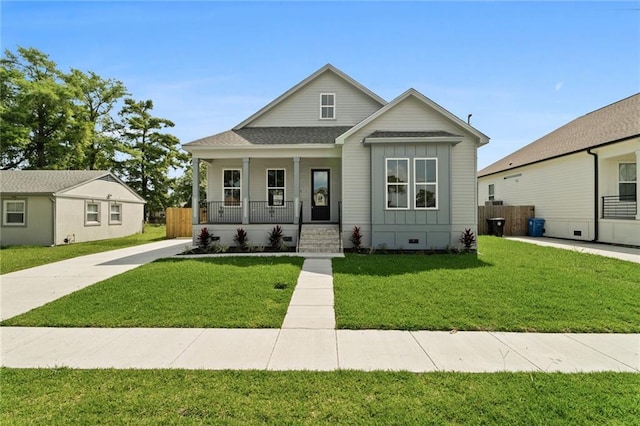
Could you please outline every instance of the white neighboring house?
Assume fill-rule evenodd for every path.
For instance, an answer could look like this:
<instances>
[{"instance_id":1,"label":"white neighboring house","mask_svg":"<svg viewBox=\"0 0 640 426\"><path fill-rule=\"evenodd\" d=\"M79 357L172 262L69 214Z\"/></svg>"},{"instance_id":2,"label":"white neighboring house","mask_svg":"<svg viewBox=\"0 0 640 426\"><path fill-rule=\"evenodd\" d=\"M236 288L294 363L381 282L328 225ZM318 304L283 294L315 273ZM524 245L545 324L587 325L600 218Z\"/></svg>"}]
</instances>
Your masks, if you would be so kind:
<instances>
[{"instance_id":1,"label":"white neighboring house","mask_svg":"<svg viewBox=\"0 0 640 426\"><path fill-rule=\"evenodd\" d=\"M364 247L413 250L443 249L458 245L461 234L466 227L477 233L476 182L477 148L487 143L489 138L414 89L408 90L389 103L333 66L327 64L232 129L185 144L183 148L192 154L194 175L194 205L193 230L194 240L204 226L223 244L232 245L236 228L242 227L248 234L251 244L266 245L268 231L280 224L292 245L305 246L305 251L323 251L322 237L304 243L305 230L334 227L339 244L333 247L349 247L353 226L361 227ZM207 200L198 200L199 162L207 163ZM201 222L197 207L206 207L206 220Z\"/></svg>"},{"instance_id":2,"label":"white neighboring house","mask_svg":"<svg viewBox=\"0 0 640 426\"><path fill-rule=\"evenodd\" d=\"M1 246L18 245L37 245L46 246L115 238L143 232L143 213L145 201L130 188L110 172L105 171L49 170L0 171L1 226L0 231L0 242Z\"/></svg>"},{"instance_id":3,"label":"white neighboring house","mask_svg":"<svg viewBox=\"0 0 640 426\"><path fill-rule=\"evenodd\" d=\"M479 203L483 205L487 201L499 201L511 205L534 205L537 217L544 219L545 236L607 243L640 246L640 216L637 199L640 170L640 94L636 94L578 118L478 172L478 183Z\"/></svg>"}]
</instances>

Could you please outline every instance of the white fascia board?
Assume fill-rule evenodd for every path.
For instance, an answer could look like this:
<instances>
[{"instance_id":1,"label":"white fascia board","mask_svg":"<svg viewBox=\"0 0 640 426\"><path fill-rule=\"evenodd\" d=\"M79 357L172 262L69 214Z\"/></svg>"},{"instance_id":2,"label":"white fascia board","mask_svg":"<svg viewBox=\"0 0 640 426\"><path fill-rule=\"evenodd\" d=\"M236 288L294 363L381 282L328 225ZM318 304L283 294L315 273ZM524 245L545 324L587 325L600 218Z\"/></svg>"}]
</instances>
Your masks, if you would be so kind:
<instances>
[{"instance_id":1,"label":"white fascia board","mask_svg":"<svg viewBox=\"0 0 640 426\"><path fill-rule=\"evenodd\" d=\"M454 145L462 142L463 138L459 137L452 137L442 136L440 137L397 137L375 138L364 138L363 141L364 144L391 143L449 143Z\"/></svg>"},{"instance_id":2,"label":"white fascia board","mask_svg":"<svg viewBox=\"0 0 640 426\"><path fill-rule=\"evenodd\" d=\"M192 147L192 154L194 158L205 159L240 158L244 157L255 158L270 158L299 157L306 158L313 157L340 158L342 155L341 147L334 144L302 144L288 145L260 145L228 147Z\"/></svg>"}]
</instances>

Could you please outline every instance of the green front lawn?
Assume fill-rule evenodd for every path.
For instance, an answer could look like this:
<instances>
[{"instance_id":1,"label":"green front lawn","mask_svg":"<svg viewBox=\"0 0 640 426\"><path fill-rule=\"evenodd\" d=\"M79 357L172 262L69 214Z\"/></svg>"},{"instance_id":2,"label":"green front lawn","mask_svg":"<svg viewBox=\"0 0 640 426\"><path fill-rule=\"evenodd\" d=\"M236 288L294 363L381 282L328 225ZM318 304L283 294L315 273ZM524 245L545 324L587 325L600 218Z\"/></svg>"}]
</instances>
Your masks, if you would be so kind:
<instances>
[{"instance_id":1,"label":"green front lawn","mask_svg":"<svg viewBox=\"0 0 640 426\"><path fill-rule=\"evenodd\" d=\"M7 424L295 424L503 424L508 425L557 424L637 424L640 417L640 375L621 373L566 374L532 373L502 373L492 374L359 372L351 371L325 372L204 371L162 370L147 371L137 370L1 369L0 376L2 395L0 402L0 424Z\"/></svg>"},{"instance_id":2,"label":"green front lawn","mask_svg":"<svg viewBox=\"0 0 640 426\"><path fill-rule=\"evenodd\" d=\"M136 234L127 237L105 240L71 244L62 246L47 247L39 246L13 246L0 248L0 274L3 274L71 258L86 255L162 240L166 237L166 225L153 225L147 224L144 229L144 233Z\"/></svg>"},{"instance_id":3,"label":"green front lawn","mask_svg":"<svg viewBox=\"0 0 640 426\"><path fill-rule=\"evenodd\" d=\"M336 320L338 328L355 329L456 330L483 330L561 332L640 332L640 265L598 256L510 241L494 237L479 237L479 255L349 255L344 259L333 259Z\"/></svg>"},{"instance_id":4,"label":"green front lawn","mask_svg":"<svg viewBox=\"0 0 640 426\"><path fill-rule=\"evenodd\" d=\"M163 259L111 278L52 302L44 306L5 321L1 325L14 326L87 327L108 327L265 328L279 328L282 323L303 262L303 258L289 257L227 257L223 258L184 259Z\"/></svg>"}]
</instances>

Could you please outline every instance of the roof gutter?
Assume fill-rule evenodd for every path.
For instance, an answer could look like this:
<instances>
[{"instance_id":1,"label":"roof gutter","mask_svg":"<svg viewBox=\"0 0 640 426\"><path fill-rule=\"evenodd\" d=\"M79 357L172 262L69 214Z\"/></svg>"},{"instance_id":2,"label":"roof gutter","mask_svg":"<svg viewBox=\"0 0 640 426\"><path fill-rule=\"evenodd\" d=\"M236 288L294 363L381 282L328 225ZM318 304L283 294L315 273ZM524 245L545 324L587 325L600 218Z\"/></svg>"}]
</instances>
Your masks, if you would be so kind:
<instances>
[{"instance_id":1,"label":"roof gutter","mask_svg":"<svg viewBox=\"0 0 640 426\"><path fill-rule=\"evenodd\" d=\"M593 200L594 208L594 238L591 242L598 242L599 236L599 216L598 212L599 202L599 177L598 154L591 151L591 147L585 151L594 158L594 202Z\"/></svg>"}]
</instances>

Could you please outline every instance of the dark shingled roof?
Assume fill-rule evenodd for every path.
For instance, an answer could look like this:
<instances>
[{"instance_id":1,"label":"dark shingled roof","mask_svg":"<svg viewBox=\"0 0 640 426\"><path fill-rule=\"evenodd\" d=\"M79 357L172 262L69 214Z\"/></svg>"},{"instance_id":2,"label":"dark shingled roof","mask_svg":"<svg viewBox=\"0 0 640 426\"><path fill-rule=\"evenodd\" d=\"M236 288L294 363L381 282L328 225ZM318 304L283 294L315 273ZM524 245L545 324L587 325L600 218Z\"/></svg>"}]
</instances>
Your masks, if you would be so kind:
<instances>
[{"instance_id":1,"label":"dark shingled roof","mask_svg":"<svg viewBox=\"0 0 640 426\"><path fill-rule=\"evenodd\" d=\"M481 177L549 159L562 156L633 137L640 136L640 93L634 95L580 117L494 163L478 172L478 176Z\"/></svg>"},{"instance_id":2,"label":"dark shingled roof","mask_svg":"<svg viewBox=\"0 0 640 426\"><path fill-rule=\"evenodd\" d=\"M460 136L444 131L376 131L365 137L368 138L395 138L428 137L453 137Z\"/></svg>"},{"instance_id":3,"label":"dark shingled roof","mask_svg":"<svg viewBox=\"0 0 640 426\"><path fill-rule=\"evenodd\" d=\"M254 145L293 144L327 144L334 143L337 137L351 128L351 126L337 126L335 127L248 127L224 132L188 143L187 146L233 146Z\"/></svg>"},{"instance_id":4,"label":"dark shingled roof","mask_svg":"<svg viewBox=\"0 0 640 426\"><path fill-rule=\"evenodd\" d=\"M63 170L6 170L0 172L0 193L30 193L34 194L55 193L73 187L82 183L110 175L109 171Z\"/></svg>"}]
</instances>

